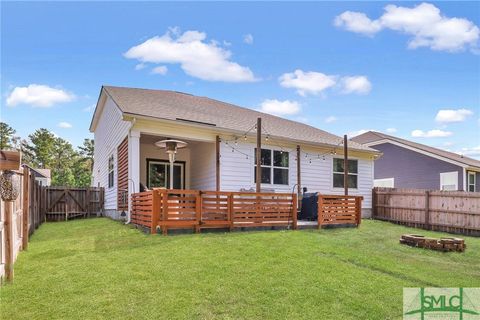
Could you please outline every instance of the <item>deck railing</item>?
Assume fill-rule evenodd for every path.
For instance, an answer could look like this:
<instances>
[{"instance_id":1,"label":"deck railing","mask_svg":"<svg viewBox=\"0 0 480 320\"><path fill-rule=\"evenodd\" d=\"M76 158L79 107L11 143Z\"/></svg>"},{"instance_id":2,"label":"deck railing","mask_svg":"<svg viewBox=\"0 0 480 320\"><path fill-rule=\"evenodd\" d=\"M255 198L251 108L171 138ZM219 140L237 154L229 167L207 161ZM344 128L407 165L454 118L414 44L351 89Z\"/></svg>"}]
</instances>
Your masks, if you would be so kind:
<instances>
[{"instance_id":1,"label":"deck railing","mask_svg":"<svg viewBox=\"0 0 480 320\"><path fill-rule=\"evenodd\" d=\"M131 223L151 229L151 233L156 233L159 227L164 235L171 229L192 229L197 232L207 228L226 228L231 229L245 227L272 227L276 226L297 228L297 195L288 193L225 192L189 190L174 190L156 189L152 191L132 194L132 202ZM355 196L327 195L318 195L318 228L328 225L359 225L361 220L361 204L363 197Z\"/></svg>"},{"instance_id":2,"label":"deck railing","mask_svg":"<svg viewBox=\"0 0 480 320\"><path fill-rule=\"evenodd\" d=\"M151 233L155 233L158 226L165 235L169 229L177 229L190 228L198 232L204 228L227 228L232 229L240 227L267 227L280 226L297 228L297 195L288 193L223 192L190 190L174 190L156 189L151 191L132 194L132 203L131 222L151 229Z\"/></svg>"},{"instance_id":3,"label":"deck railing","mask_svg":"<svg viewBox=\"0 0 480 320\"><path fill-rule=\"evenodd\" d=\"M358 196L328 195L318 195L318 229L325 225L333 225L354 224L358 226L361 221L361 203L364 197Z\"/></svg>"}]
</instances>

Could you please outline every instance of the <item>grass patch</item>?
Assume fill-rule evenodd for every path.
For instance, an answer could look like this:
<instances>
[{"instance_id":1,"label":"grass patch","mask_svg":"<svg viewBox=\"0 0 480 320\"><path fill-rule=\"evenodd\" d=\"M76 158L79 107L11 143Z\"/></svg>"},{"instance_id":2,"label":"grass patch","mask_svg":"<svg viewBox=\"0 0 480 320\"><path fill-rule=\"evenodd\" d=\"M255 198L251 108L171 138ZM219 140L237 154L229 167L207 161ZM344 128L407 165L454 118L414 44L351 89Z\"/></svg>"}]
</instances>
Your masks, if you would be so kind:
<instances>
[{"instance_id":1,"label":"grass patch","mask_svg":"<svg viewBox=\"0 0 480 320\"><path fill-rule=\"evenodd\" d=\"M468 248L465 253L445 253L399 245L398 240L402 233L419 233L439 237L446 234L413 229L378 221L363 221L359 228L321 230L214 233L169 236L145 235L134 229L104 218L44 224L33 236L28 251L21 253L15 265L15 282L0 289L0 316L5 319L217 319L396 319L402 317L402 287L436 286L441 287L480 287L480 238L465 237Z\"/></svg>"}]
</instances>

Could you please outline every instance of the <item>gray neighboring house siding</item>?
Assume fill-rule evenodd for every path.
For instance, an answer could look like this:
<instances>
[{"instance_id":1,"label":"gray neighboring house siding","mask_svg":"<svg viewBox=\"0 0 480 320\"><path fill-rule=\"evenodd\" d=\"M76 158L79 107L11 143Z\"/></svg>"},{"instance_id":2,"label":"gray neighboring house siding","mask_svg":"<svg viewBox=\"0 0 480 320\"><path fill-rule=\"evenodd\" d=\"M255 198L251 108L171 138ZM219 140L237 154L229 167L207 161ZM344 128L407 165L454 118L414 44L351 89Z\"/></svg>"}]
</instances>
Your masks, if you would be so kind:
<instances>
[{"instance_id":1,"label":"gray neighboring house siding","mask_svg":"<svg viewBox=\"0 0 480 320\"><path fill-rule=\"evenodd\" d=\"M458 189L463 191L463 168L457 165L446 162L399 146L388 143L374 145L373 148L383 153L382 157L375 161L374 179L394 178L394 186L397 188L436 189L440 189L440 173L457 171L459 179L458 182ZM479 190L480 178L480 174L477 173L476 185L476 189Z\"/></svg>"}]
</instances>

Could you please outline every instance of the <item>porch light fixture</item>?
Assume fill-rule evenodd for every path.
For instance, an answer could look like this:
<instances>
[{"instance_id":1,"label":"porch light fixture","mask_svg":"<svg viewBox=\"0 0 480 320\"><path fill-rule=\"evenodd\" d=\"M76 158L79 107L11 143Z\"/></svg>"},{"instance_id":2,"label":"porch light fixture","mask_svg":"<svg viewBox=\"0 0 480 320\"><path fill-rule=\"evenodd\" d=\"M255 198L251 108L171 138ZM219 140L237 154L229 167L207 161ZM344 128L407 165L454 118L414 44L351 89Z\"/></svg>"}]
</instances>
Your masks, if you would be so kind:
<instances>
[{"instance_id":1,"label":"porch light fixture","mask_svg":"<svg viewBox=\"0 0 480 320\"><path fill-rule=\"evenodd\" d=\"M166 139L168 140L162 140L155 143L155 147L156 146L160 148L164 148L167 154L168 154L170 165L170 188L174 190L173 185L174 178L173 180L174 165L176 154L178 149L184 148L188 145L185 141Z\"/></svg>"}]
</instances>

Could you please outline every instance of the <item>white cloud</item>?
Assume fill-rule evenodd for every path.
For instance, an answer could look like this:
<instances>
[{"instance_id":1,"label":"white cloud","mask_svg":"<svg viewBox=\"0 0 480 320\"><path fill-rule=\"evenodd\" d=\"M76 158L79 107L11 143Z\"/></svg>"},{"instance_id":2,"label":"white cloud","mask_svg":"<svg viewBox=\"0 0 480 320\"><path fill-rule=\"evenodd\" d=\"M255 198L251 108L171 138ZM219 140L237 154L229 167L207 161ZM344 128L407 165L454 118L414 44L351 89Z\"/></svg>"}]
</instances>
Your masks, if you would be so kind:
<instances>
[{"instance_id":1,"label":"white cloud","mask_svg":"<svg viewBox=\"0 0 480 320\"><path fill-rule=\"evenodd\" d=\"M59 124L58 122L58 127L63 128L72 128L72 125L70 123L66 122L60 122Z\"/></svg>"},{"instance_id":2,"label":"white cloud","mask_svg":"<svg viewBox=\"0 0 480 320\"><path fill-rule=\"evenodd\" d=\"M7 106L15 106L19 104L27 104L31 105L35 107L50 107L55 104L68 102L72 101L75 97L73 94L58 88L53 88L46 85L31 84L26 87L15 87L12 91L7 98L6 102Z\"/></svg>"},{"instance_id":3,"label":"white cloud","mask_svg":"<svg viewBox=\"0 0 480 320\"><path fill-rule=\"evenodd\" d=\"M344 27L346 30L367 35L372 35L380 31L382 27L378 21L373 21L366 16L366 14L359 12L346 11L341 14L335 18L334 22L335 26L340 27Z\"/></svg>"},{"instance_id":4,"label":"white cloud","mask_svg":"<svg viewBox=\"0 0 480 320\"><path fill-rule=\"evenodd\" d=\"M370 82L367 77L363 76L346 76L341 79L341 82L342 92L346 94L355 93L362 94L366 94L370 92L372 86Z\"/></svg>"},{"instance_id":5,"label":"white cloud","mask_svg":"<svg viewBox=\"0 0 480 320\"><path fill-rule=\"evenodd\" d=\"M181 68L190 76L209 81L240 82L250 82L258 80L250 69L230 60L232 53L228 50L219 46L217 42L206 42L207 35L202 32L191 30L180 34L177 28L173 28L162 36L155 36L138 45L131 48L123 55L127 58L139 60L142 63L155 63L180 64Z\"/></svg>"},{"instance_id":6,"label":"white cloud","mask_svg":"<svg viewBox=\"0 0 480 320\"><path fill-rule=\"evenodd\" d=\"M283 116L288 115L292 115L296 114L300 112L301 108L300 104L298 102L294 101L287 100L281 101L274 99L266 99L261 103L259 111L275 115Z\"/></svg>"},{"instance_id":7,"label":"white cloud","mask_svg":"<svg viewBox=\"0 0 480 320\"><path fill-rule=\"evenodd\" d=\"M330 88L337 87L342 93L347 94L357 93L358 94L367 94L371 89L372 85L366 76L350 76L340 77L336 75L328 75L320 72L310 71L305 71L298 69L293 72L284 74L279 77L280 86L287 88L294 88L299 95L304 96L311 94L315 95L323 92Z\"/></svg>"},{"instance_id":8,"label":"white cloud","mask_svg":"<svg viewBox=\"0 0 480 320\"><path fill-rule=\"evenodd\" d=\"M152 73L155 74L166 75L168 71L168 68L167 67L162 65L163 66L158 66L152 69Z\"/></svg>"},{"instance_id":9,"label":"white cloud","mask_svg":"<svg viewBox=\"0 0 480 320\"><path fill-rule=\"evenodd\" d=\"M397 129L395 128L387 128L385 131L388 133L396 133L397 131Z\"/></svg>"},{"instance_id":10,"label":"white cloud","mask_svg":"<svg viewBox=\"0 0 480 320\"><path fill-rule=\"evenodd\" d=\"M435 118L436 121L442 123L462 122L462 121L466 120L467 117L473 115L473 111L466 109L462 108L464 109L456 109L458 110L449 109L439 110Z\"/></svg>"},{"instance_id":11,"label":"white cloud","mask_svg":"<svg viewBox=\"0 0 480 320\"><path fill-rule=\"evenodd\" d=\"M243 38L243 42L247 44L253 44L254 40L253 35L251 34L245 34Z\"/></svg>"},{"instance_id":12,"label":"white cloud","mask_svg":"<svg viewBox=\"0 0 480 320\"><path fill-rule=\"evenodd\" d=\"M146 64L142 63L140 63L135 66L135 70L138 70L136 71L144 69L146 66Z\"/></svg>"},{"instance_id":13,"label":"white cloud","mask_svg":"<svg viewBox=\"0 0 480 320\"><path fill-rule=\"evenodd\" d=\"M370 131L376 131L373 129L359 129L361 130L354 131L347 133L347 136L350 138L357 136Z\"/></svg>"},{"instance_id":14,"label":"white cloud","mask_svg":"<svg viewBox=\"0 0 480 320\"><path fill-rule=\"evenodd\" d=\"M330 116L326 118L325 121L327 123L332 123L338 120L337 119L335 116Z\"/></svg>"},{"instance_id":15,"label":"white cloud","mask_svg":"<svg viewBox=\"0 0 480 320\"><path fill-rule=\"evenodd\" d=\"M460 51L470 48L472 52L478 52L478 41L480 37L480 29L472 22L463 18L449 18L443 15L437 7L432 4L426 3L422 3L412 8L404 7L393 5L386 5L384 14L376 20L372 20L363 13L347 11L341 14L335 18L334 23L337 27L341 27L349 31L371 36L383 29L389 29L404 33L412 36L407 46L412 49L420 47L428 47L433 50L437 50L453 52Z\"/></svg>"},{"instance_id":16,"label":"white cloud","mask_svg":"<svg viewBox=\"0 0 480 320\"><path fill-rule=\"evenodd\" d=\"M94 110L95 110L96 106L96 104L92 104L92 105L86 107L82 109L84 112L90 112Z\"/></svg>"},{"instance_id":17,"label":"white cloud","mask_svg":"<svg viewBox=\"0 0 480 320\"><path fill-rule=\"evenodd\" d=\"M456 152L458 153L466 156L475 157L480 157L480 144L479 146L470 148L462 148L460 152Z\"/></svg>"},{"instance_id":18,"label":"white cloud","mask_svg":"<svg viewBox=\"0 0 480 320\"><path fill-rule=\"evenodd\" d=\"M426 131L416 129L418 130L412 130L411 135L413 137L433 138L442 137L448 137L452 135L453 133L449 131L446 131L437 129Z\"/></svg>"},{"instance_id":19,"label":"white cloud","mask_svg":"<svg viewBox=\"0 0 480 320\"><path fill-rule=\"evenodd\" d=\"M336 80L337 76L333 76L324 74L319 72L312 72L314 71L306 72L298 69L291 73L286 73L279 77L280 85L286 88L292 88L297 89L297 93L303 96L310 94L316 94L320 93L328 88L332 87L336 84Z\"/></svg>"}]
</instances>

